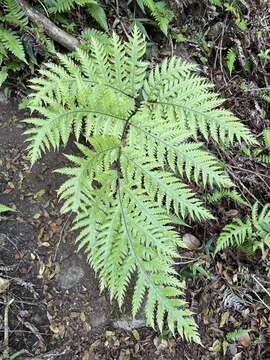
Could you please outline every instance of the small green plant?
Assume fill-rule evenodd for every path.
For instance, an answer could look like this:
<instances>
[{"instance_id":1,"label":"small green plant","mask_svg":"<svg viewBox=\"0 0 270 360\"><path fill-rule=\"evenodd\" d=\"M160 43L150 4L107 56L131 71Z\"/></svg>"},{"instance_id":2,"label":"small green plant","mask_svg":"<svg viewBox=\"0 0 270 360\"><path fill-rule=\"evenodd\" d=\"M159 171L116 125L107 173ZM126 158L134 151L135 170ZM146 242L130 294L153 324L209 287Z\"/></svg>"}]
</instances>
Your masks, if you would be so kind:
<instances>
[{"instance_id":1,"label":"small green plant","mask_svg":"<svg viewBox=\"0 0 270 360\"><path fill-rule=\"evenodd\" d=\"M83 6L87 14L93 18L100 26L103 30L108 31L108 26L106 14L103 8L97 0L54 0L49 3L48 7L49 13L56 14L66 13L70 11L76 6Z\"/></svg>"},{"instance_id":2,"label":"small green plant","mask_svg":"<svg viewBox=\"0 0 270 360\"><path fill-rule=\"evenodd\" d=\"M3 213L11 211L15 211L14 210L0 203L0 214Z\"/></svg>"},{"instance_id":3,"label":"small green plant","mask_svg":"<svg viewBox=\"0 0 270 360\"><path fill-rule=\"evenodd\" d=\"M243 18L239 9L239 7L235 1L231 1L233 2L225 2L224 5L225 11L230 13L234 15L235 19L235 23L238 28L242 31L246 31L247 29L247 22Z\"/></svg>"},{"instance_id":4,"label":"small green plant","mask_svg":"<svg viewBox=\"0 0 270 360\"><path fill-rule=\"evenodd\" d=\"M1 12L0 23L0 63L1 67L0 76L0 87L8 77L10 73L21 70L26 66L33 72L34 68L37 64L36 51L32 43L40 45L35 48L41 48L40 53L44 61L48 58L50 54L55 53L53 41L45 35L45 33L29 20L15 0L0 0L0 8ZM42 5L42 10L46 9L46 14L53 21L60 23L62 27L69 31L73 31L76 25L70 21L65 19L62 14L72 10L76 6L83 6L86 13L96 20L96 21L103 30L108 31L108 27L106 15L104 10L97 0L51 0L45 1L35 0L32 8Z\"/></svg>"},{"instance_id":5,"label":"small green plant","mask_svg":"<svg viewBox=\"0 0 270 360\"><path fill-rule=\"evenodd\" d=\"M210 2L210 4L217 6L221 8L223 8L223 5L222 0L209 0Z\"/></svg>"},{"instance_id":6,"label":"small green plant","mask_svg":"<svg viewBox=\"0 0 270 360\"><path fill-rule=\"evenodd\" d=\"M265 205L259 212L259 206L256 202L252 207L251 212L251 216L248 216L244 221L239 218L235 219L231 224L227 224L222 230L220 235L217 241L216 248L215 252L217 253L224 249L228 247L237 247L241 248L249 253L253 253L259 249L264 253L265 249L270 247L270 213L269 204Z\"/></svg>"},{"instance_id":7,"label":"small green plant","mask_svg":"<svg viewBox=\"0 0 270 360\"><path fill-rule=\"evenodd\" d=\"M206 270L205 265L205 261L201 260L199 260L195 262L190 266L190 270L193 278L195 278L199 275L202 275L204 278L209 279L210 277L210 273Z\"/></svg>"},{"instance_id":8,"label":"small green plant","mask_svg":"<svg viewBox=\"0 0 270 360\"><path fill-rule=\"evenodd\" d=\"M224 355L225 355L228 349L229 345L237 342L244 336L248 334L249 334L250 330L248 329L240 328L238 329L227 333L225 338L223 341L222 346Z\"/></svg>"},{"instance_id":9,"label":"small green plant","mask_svg":"<svg viewBox=\"0 0 270 360\"><path fill-rule=\"evenodd\" d=\"M0 64L1 68L0 75L0 87L6 79L8 75L9 70L16 68L13 62L7 61L11 55L18 59L20 61L26 63L25 53L23 45L21 40L16 31L12 30L11 25L17 27L25 26L26 20L18 6L16 6L16 2L11 0L1 0L0 5L4 8L5 13L0 19Z\"/></svg>"},{"instance_id":10,"label":"small green plant","mask_svg":"<svg viewBox=\"0 0 270 360\"><path fill-rule=\"evenodd\" d=\"M261 162L261 163L270 164L270 130L268 129L264 129L262 135L263 140L263 144L261 146L257 147L253 150L245 146L241 147L241 152L245 155L251 157L255 160Z\"/></svg>"},{"instance_id":11,"label":"small green plant","mask_svg":"<svg viewBox=\"0 0 270 360\"><path fill-rule=\"evenodd\" d=\"M264 266L265 268L267 278L270 279L270 260L267 260Z\"/></svg>"},{"instance_id":12,"label":"small green plant","mask_svg":"<svg viewBox=\"0 0 270 360\"><path fill-rule=\"evenodd\" d=\"M226 338L229 343L233 343L239 341L240 338L245 335L249 333L250 330L248 329L239 328L239 329L232 331L226 334Z\"/></svg>"},{"instance_id":13,"label":"small green plant","mask_svg":"<svg viewBox=\"0 0 270 360\"><path fill-rule=\"evenodd\" d=\"M231 77L233 71L235 66L235 64L237 57L237 53L235 48L230 48L227 53L226 60L226 62L230 77Z\"/></svg>"},{"instance_id":14,"label":"small green plant","mask_svg":"<svg viewBox=\"0 0 270 360\"><path fill-rule=\"evenodd\" d=\"M176 58L166 59L148 73L148 63L142 60L146 47L145 39L135 26L132 36L123 44L115 33L105 42L95 36L91 39L90 54L79 49L71 56L59 55L60 66L49 62L45 68L40 70L40 76L32 81L32 91L28 103L30 110L41 114L43 118L32 118L24 120L33 127L27 131L29 145L28 150L33 165L46 151L59 149L60 144L66 144L74 133L80 155L65 155L72 165L57 171L68 177L59 190L60 199L64 202L62 211L75 213L74 228L79 231L77 241L80 249L84 248L90 263L101 279L101 289L108 288L111 295L122 306L132 275L137 274L133 297L133 316L137 313L145 300L145 310L148 323L153 327L157 324L162 332L165 314L170 332L175 333L175 327L184 338L199 342L197 327L184 299L184 284L174 269L174 259L183 243L174 228L175 218L181 221L209 221L214 217L188 185L206 188L210 191L216 188L225 189L232 186L232 182L224 172L221 163L196 139L199 134L208 141L209 137L220 146L228 146L236 140L251 143L256 142L247 129L231 112L218 108L223 102L211 91L207 80L192 73L193 65ZM78 141L84 136L84 144Z\"/></svg>"},{"instance_id":15,"label":"small green plant","mask_svg":"<svg viewBox=\"0 0 270 360\"><path fill-rule=\"evenodd\" d=\"M255 92L258 97L259 98L270 104L270 86L265 86L267 87L261 88L256 90Z\"/></svg>"},{"instance_id":16,"label":"small green plant","mask_svg":"<svg viewBox=\"0 0 270 360\"><path fill-rule=\"evenodd\" d=\"M270 58L270 49L265 49L267 50L262 50L257 54L259 55L257 55L260 60L268 60L269 62Z\"/></svg>"},{"instance_id":17,"label":"small green plant","mask_svg":"<svg viewBox=\"0 0 270 360\"><path fill-rule=\"evenodd\" d=\"M26 63L25 51L19 34L16 30L22 28L27 25L27 19L15 0L0 0L0 7L3 11L3 14L0 19L0 64L1 68L0 75L0 87L8 76L8 72L13 70L20 66L16 62L10 61L10 56L12 56L20 62Z\"/></svg>"},{"instance_id":18,"label":"small green plant","mask_svg":"<svg viewBox=\"0 0 270 360\"><path fill-rule=\"evenodd\" d=\"M161 31L162 31L167 37L169 24L170 24L174 17L174 13L173 12L164 1L144 0L136 0L136 1L136 2L144 14L145 12L145 8L147 8L150 12L156 23ZM135 1L135 0L129 0L128 4Z\"/></svg>"},{"instance_id":19,"label":"small green plant","mask_svg":"<svg viewBox=\"0 0 270 360\"><path fill-rule=\"evenodd\" d=\"M249 206L250 208L250 205L248 201L242 198L242 197L239 193L234 190L225 190L219 191L221 190L217 190L210 194L206 194L205 197L206 201L211 204L216 204L221 201L224 197L225 198L229 199L236 203L246 206Z\"/></svg>"}]
</instances>

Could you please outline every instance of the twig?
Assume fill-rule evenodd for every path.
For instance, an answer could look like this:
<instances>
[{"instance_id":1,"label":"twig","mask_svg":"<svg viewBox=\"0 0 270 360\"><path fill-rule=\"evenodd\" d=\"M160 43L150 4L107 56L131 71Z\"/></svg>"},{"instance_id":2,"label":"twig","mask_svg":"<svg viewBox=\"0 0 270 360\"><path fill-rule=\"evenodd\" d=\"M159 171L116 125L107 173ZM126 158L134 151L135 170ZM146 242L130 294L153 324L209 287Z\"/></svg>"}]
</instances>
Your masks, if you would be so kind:
<instances>
[{"instance_id":1,"label":"twig","mask_svg":"<svg viewBox=\"0 0 270 360\"><path fill-rule=\"evenodd\" d=\"M262 204L254 195L242 182L234 173L231 169L231 167L232 166L228 165L226 167L229 171L231 176L235 179L236 179L240 186L242 186L243 189L252 197L254 201L259 203L261 206Z\"/></svg>"},{"instance_id":2,"label":"twig","mask_svg":"<svg viewBox=\"0 0 270 360\"><path fill-rule=\"evenodd\" d=\"M259 281L254 274L253 276L252 274L252 277L259 286L264 290L266 294L270 297L270 293L264 286L264 285L260 282Z\"/></svg>"},{"instance_id":3,"label":"twig","mask_svg":"<svg viewBox=\"0 0 270 360\"><path fill-rule=\"evenodd\" d=\"M180 262L182 261L178 262L175 262L174 265L183 265L195 262L199 260L200 259L200 255L199 257L189 260L184 261Z\"/></svg>"},{"instance_id":4,"label":"twig","mask_svg":"<svg viewBox=\"0 0 270 360\"><path fill-rule=\"evenodd\" d=\"M252 290L252 291L257 297L262 304L269 310L270 310L270 308L258 294L256 291Z\"/></svg>"},{"instance_id":5,"label":"twig","mask_svg":"<svg viewBox=\"0 0 270 360\"><path fill-rule=\"evenodd\" d=\"M51 38L64 47L71 51L75 50L80 44L80 41L73 36L68 33L57 26L50 20L45 16L35 9L30 6L26 0L16 0L17 4L21 7L27 17L34 22L44 30L47 34Z\"/></svg>"},{"instance_id":6,"label":"twig","mask_svg":"<svg viewBox=\"0 0 270 360\"><path fill-rule=\"evenodd\" d=\"M31 333L35 335L39 341L43 344L45 344L45 342L39 331L36 326L27 321L26 321L23 319L18 315L17 318L25 327L31 331Z\"/></svg>"},{"instance_id":7,"label":"twig","mask_svg":"<svg viewBox=\"0 0 270 360\"><path fill-rule=\"evenodd\" d=\"M8 299L7 297L5 302L4 319L4 354L9 354L9 323L8 325L9 319L8 320L9 309L10 305L13 303L14 299Z\"/></svg>"},{"instance_id":8,"label":"twig","mask_svg":"<svg viewBox=\"0 0 270 360\"><path fill-rule=\"evenodd\" d=\"M65 354L71 353L71 350L68 348L66 347L58 350L54 350L49 352L45 354L44 354L29 358L24 359L26 360L52 360L58 358L62 355L67 355Z\"/></svg>"},{"instance_id":9,"label":"twig","mask_svg":"<svg viewBox=\"0 0 270 360\"><path fill-rule=\"evenodd\" d=\"M61 230L59 240L56 246L55 252L54 254L53 261L56 261L57 253L60 245L62 241L64 232L68 222L71 216L71 213L70 213L63 226Z\"/></svg>"}]
</instances>

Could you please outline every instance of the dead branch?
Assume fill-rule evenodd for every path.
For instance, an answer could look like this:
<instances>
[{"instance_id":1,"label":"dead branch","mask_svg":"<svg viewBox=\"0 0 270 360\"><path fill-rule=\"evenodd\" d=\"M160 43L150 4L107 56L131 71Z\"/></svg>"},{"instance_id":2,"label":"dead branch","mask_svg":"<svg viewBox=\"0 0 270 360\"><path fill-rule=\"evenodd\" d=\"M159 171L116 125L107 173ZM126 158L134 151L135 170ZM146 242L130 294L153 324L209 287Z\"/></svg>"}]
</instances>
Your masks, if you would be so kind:
<instances>
[{"instance_id":1,"label":"dead branch","mask_svg":"<svg viewBox=\"0 0 270 360\"><path fill-rule=\"evenodd\" d=\"M9 312L9 308L12 303L14 300L15 299L11 299L5 298L5 303L4 320L4 352L5 354L9 354L9 318L8 316Z\"/></svg>"},{"instance_id":2,"label":"dead branch","mask_svg":"<svg viewBox=\"0 0 270 360\"><path fill-rule=\"evenodd\" d=\"M65 31L61 29L45 16L35 9L30 6L26 0L16 0L18 4L22 9L27 17L34 22L46 32L48 36L67 49L73 51L78 47L80 43L78 39L69 34Z\"/></svg>"},{"instance_id":3,"label":"dead branch","mask_svg":"<svg viewBox=\"0 0 270 360\"><path fill-rule=\"evenodd\" d=\"M66 346L60 349L51 351L45 354L39 355L40 356L28 357L24 359L26 360L53 360L60 357L61 355L65 355L71 352L71 351L68 346L67 348Z\"/></svg>"}]
</instances>

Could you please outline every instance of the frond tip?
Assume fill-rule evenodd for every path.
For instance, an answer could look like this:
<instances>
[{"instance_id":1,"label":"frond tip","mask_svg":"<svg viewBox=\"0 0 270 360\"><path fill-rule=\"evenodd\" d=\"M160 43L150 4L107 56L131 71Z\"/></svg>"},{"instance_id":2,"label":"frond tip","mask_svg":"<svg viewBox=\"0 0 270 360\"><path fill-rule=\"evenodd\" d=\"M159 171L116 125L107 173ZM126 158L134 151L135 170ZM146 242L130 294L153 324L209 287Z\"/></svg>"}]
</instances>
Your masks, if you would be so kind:
<instances>
[{"instance_id":1,"label":"frond tip","mask_svg":"<svg viewBox=\"0 0 270 360\"><path fill-rule=\"evenodd\" d=\"M28 138L28 150L33 164L45 152L58 149L61 144L66 144L73 134L77 143L76 155L65 155L72 165L59 170L67 179L60 188L58 194L63 203L62 212L75 212L74 229L80 231L77 240L78 248L84 250L93 269L99 274L101 289L108 288L111 296L122 306L131 278L137 276L132 302L134 317L144 303L148 323L162 331L165 321L172 334L176 332L189 341L199 342L197 327L184 297L184 285L174 268L174 259L178 257L182 242L172 222L209 221L213 216L195 191L197 187L230 193L229 188L233 185L222 165L207 149L204 143L198 143L194 138L199 134L207 140L210 136L215 142L227 145L235 140L251 143L255 141L246 128L230 112L217 108L222 102L210 90L209 84L204 79L192 74L193 66L176 58L165 60L153 70L148 73L148 63L143 60L146 47L145 40L136 26L127 43L123 43L115 33L111 38L89 33L89 52L79 49L71 56L59 55L59 65L50 63L40 70L40 76L32 81L31 87L33 91L28 100L30 110L41 114L43 118L30 118L25 121L32 127L26 131ZM84 145L78 141L83 134Z\"/></svg>"}]
</instances>

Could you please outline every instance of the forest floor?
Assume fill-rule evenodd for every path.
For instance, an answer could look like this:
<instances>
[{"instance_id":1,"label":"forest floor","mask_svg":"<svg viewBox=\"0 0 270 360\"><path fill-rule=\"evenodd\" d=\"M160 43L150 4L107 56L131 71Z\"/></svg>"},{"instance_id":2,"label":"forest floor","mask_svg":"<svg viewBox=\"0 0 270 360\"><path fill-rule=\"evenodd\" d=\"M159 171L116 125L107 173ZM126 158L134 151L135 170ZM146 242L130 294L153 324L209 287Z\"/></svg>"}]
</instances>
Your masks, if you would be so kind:
<instances>
[{"instance_id":1,"label":"forest floor","mask_svg":"<svg viewBox=\"0 0 270 360\"><path fill-rule=\"evenodd\" d=\"M9 289L4 291L0 280L0 329L6 340L0 345L0 353L9 347L9 354L22 353L15 359L120 360L145 359L152 360L265 359L270 359L270 299L267 293L270 283L263 269L263 261L259 255L249 257L239 252L228 250L220 256L213 257L213 245L222 226L238 215L245 216L245 207L238 206L225 199L215 209L216 221L210 225L197 225L188 230L203 243L198 250L181 253L179 271L187 277L187 298L198 322L203 346L185 343L179 337L171 338L168 333L161 335L146 327L143 315L134 320L130 319L128 306L121 313L115 304L110 304L107 292L100 294L97 279L89 267L83 253L76 253L75 234L71 230L71 217L61 215L56 192L63 179L54 170L65 165L64 157L59 153L51 153L31 169L26 154L23 134L27 126L20 121L29 115L25 112L18 110L18 101L10 100L1 95L0 106L0 201L12 206L16 211L0 218L0 279L7 278ZM244 82L251 89L269 85L269 62L252 63L252 54L257 54L261 47L269 47L269 32L257 43L253 33L263 26L270 30L270 20L259 6L249 9L247 21L251 23L251 30L242 34L237 33L233 19L227 15L223 17L215 13L216 9L203 7L197 4L178 17L176 25L186 29L184 34L189 40L173 46L164 39L157 38L150 48L155 61L172 54L183 57L197 63L202 74L208 77L226 100L224 105L235 113L259 139L263 129L270 126L268 104L257 97L253 91L242 90ZM226 168L242 195L251 201L270 202L270 168L250 157L244 156L237 146L225 154L216 153L226 164ZM232 77L227 76L224 60L226 54L223 50L237 45L251 61L249 72L244 71L239 60L236 61L235 70ZM237 329L250 330L247 335L236 341L226 341L227 335ZM199 260L205 272L193 274L189 264ZM266 18L267 24L261 24L262 18ZM208 50L202 41L207 41Z\"/></svg>"}]
</instances>

